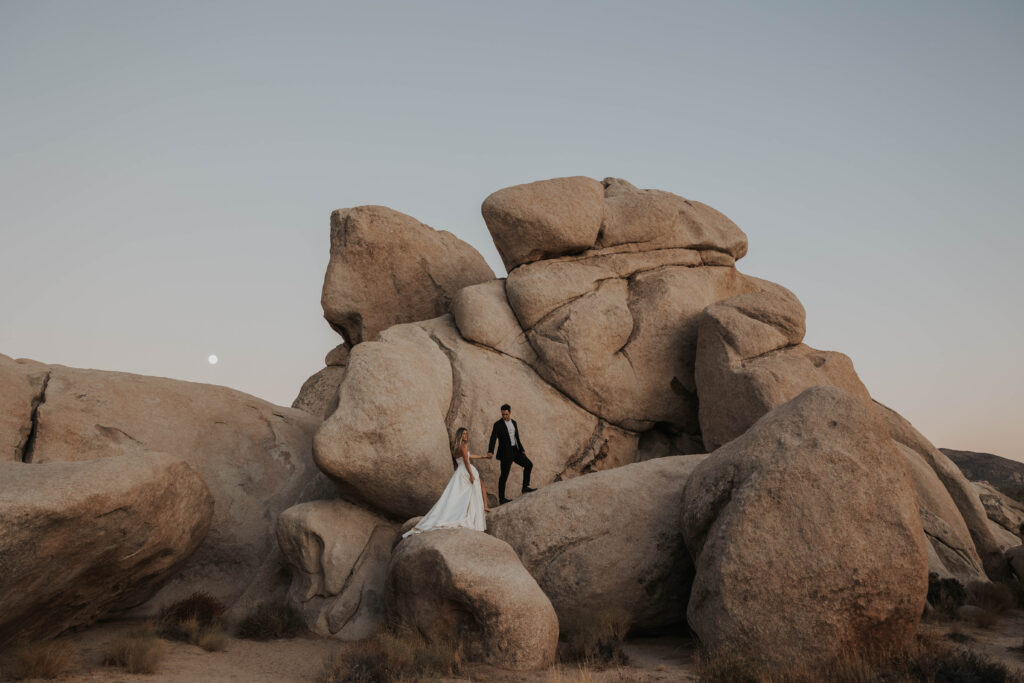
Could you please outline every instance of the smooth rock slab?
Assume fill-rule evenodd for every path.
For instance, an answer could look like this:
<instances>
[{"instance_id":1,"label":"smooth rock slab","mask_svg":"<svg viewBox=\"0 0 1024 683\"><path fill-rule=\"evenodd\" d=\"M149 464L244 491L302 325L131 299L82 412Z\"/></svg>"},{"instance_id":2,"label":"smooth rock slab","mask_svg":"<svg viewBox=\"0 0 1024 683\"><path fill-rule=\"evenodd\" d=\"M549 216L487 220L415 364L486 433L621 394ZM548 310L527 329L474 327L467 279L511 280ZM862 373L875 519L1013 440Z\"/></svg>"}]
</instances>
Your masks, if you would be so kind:
<instances>
[{"instance_id":1,"label":"smooth rock slab","mask_svg":"<svg viewBox=\"0 0 1024 683\"><path fill-rule=\"evenodd\" d=\"M464 529L443 529L414 535L401 541L395 549L388 569L387 600L389 619L418 629L427 639L461 644L468 659L518 671L536 670L550 665L554 660L558 637L558 619L548 598L523 566L512 546L483 532Z\"/></svg>"},{"instance_id":2,"label":"smooth rock slab","mask_svg":"<svg viewBox=\"0 0 1024 683\"><path fill-rule=\"evenodd\" d=\"M346 640L359 640L371 636L384 622L384 582L392 548L398 538L398 526L368 511L342 500L309 501L288 509L278 519L277 533L280 548L292 567L292 583L288 596L301 612L309 629L316 634Z\"/></svg>"},{"instance_id":3,"label":"smooth rock slab","mask_svg":"<svg viewBox=\"0 0 1024 683\"><path fill-rule=\"evenodd\" d=\"M636 630L651 629L682 623L694 569L678 525L678 510L686 504L682 492L690 474L707 455L667 457L598 472L548 486L494 510L488 517L488 532L512 545L554 606L563 635L585 630L607 614L626 622L625 626Z\"/></svg>"},{"instance_id":4,"label":"smooth rock slab","mask_svg":"<svg viewBox=\"0 0 1024 683\"><path fill-rule=\"evenodd\" d=\"M0 648L18 638L30 639L49 638L69 628L85 625L143 602L186 561L203 540L211 524L215 503L201 476L183 460L168 455L151 453L125 455L87 462L58 462L39 464L0 461L0 606Z\"/></svg>"},{"instance_id":5,"label":"smooth rock slab","mask_svg":"<svg viewBox=\"0 0 1024 683\"><path fill-rule=\"evenodd\" d=\"M774 672L785 672L796 661L818 667L850 647L855 651L876 642L897 646L913 640L926 599L928 562L926 544L913 483L902 458L870 406L834 387L814 387L761 419L746 433L712 454L693 471L683 493L682 528L688 549L696 560L696 575L687 612L689 623L704 645L713 649L728 647L748 653Z\"/></svg>"}]
</instances>

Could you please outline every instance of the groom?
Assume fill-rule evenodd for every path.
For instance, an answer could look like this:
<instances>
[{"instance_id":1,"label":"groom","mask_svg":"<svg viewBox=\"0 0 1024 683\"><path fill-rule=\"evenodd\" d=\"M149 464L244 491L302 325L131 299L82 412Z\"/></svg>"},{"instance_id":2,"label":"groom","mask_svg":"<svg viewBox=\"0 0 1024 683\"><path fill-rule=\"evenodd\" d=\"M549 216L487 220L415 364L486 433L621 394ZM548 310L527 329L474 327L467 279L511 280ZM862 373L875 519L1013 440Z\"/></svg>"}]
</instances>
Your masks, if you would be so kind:
<instances>
[{"instance_id":1,"label":"groom","mask_svg":"<svg viewBox=\"0 0 1024 683\"><path fill-rule=\"evenodd\" d=\"M511 419L511 408L507 403L500 407L502 419L494 423L489 441L487 457L493 457L495 442L498 444L497 458L500 463L500 474L498 488L500 505L508 502L505 493L506 483L513 463L520 465L523 469L522 492L526 493L536 490L529 486L532 463L526 456L521 440L517 423Z\"/></svg>"}]
</instances>

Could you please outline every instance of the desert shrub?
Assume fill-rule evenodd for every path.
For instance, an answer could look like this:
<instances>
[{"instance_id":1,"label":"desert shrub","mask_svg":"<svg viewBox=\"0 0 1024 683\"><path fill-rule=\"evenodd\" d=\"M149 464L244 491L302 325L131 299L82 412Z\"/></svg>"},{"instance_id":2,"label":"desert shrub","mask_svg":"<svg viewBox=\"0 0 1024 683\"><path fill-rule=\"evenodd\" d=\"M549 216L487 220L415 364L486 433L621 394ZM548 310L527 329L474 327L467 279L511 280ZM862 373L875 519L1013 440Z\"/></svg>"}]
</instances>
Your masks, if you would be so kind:
<instances>
[{"instance_id":1,"label":"desert shrub","mask_svg":"<svg viewBox=\"0 0 1024 683\"><path fill-rule=\"evenodd\" d=\"M623 649L623 643L628 632L631 620L630 615L620 610L607 610L597 614L592 619L572 630L564 636L559 645L559 660L571 662L582 662L598 666L625 665L629 660Z\"/></svg>"},{"instance_id":2,"label":"desert shrub","mask_svg":"<svg viewBox=\"0 0 1024 683\"><path fill-rule=\"evenodd\" d=\"M223 603L208 593L196 592L188 597L173 603L163 608L160 618L160 635L169 639L197 644L201 634L207 631L222 628L225 607Z\"/></svg>"},{"instance_id":3,"label":"desert shrub","mask_svg":"<svg viewBox=\"0 0 1024 683\"><path fill-rule=\"evenodd\" d=\"M1013 590L1008 583L1000 582L972 581L966 588L966 603L977 606L989 612L1000 614L1016 607L1016 597Z\"/></svg>"},{"instance_id":4,"label":"desert shrub","mask_svg":"<svg viewBox=\"0 0 1024 683\"><path fill-rule=\"evenodd\" d=\"M167 654L167 643L156 635L155 628L151 625L147 625L135 631L119 638L109 645L103 660L103 665L123 667L128 673L154 673L160 663Z\"/></svg>"},{"instance_id":5,"label":"desert shrub","mask_svg":"<svg viewBox=\"0 0 1024 683\"><path fill-rule=\"evenodd\" d=\"M237 630L237 637L255 640L266 640L286 638L292 638L305 632L305 625L300 613L290 604L282 602L265 602L258 605L255 610L240 623Z\"/></svg>"},{"instance_id":6,"label":"desert shrub","mask_svg":"<svg viewBox=\"0 0 1024 683\"><path fill-rule=\"evenodd\" d=\"M954 578L941 578L935 573L930 573L927 598L936 611L948 616L954 616L958 608L964 604L967 596L964 586Z\"/></svg>"},{"instance_id":7,"label":"desert shrub","mask_svg":"<svg viewBox=\"0 0 1024 683\"><path fill-rule=\"evenodd\" d=\"M443 640L428 641L416 631L404 627L379 632L362 643L362 647L346 654L336 654L327 660L320 678L321 683L385 683L451 676L457 674L461 667L461 654L454 642Z\"/></svg>"},{"instance_id":8,"label":"desert shrub","mask_svg":"<svg viewBox=\"0 0 1024 683\"><path fill-rule=\"evenodd\" d=\"M959 627L955 627L945 634L945 639L958 643L966 643L974 640L971 636L961 631Z\"/></svg>"},{"instance_id":9,"label":"desert shrub","mask_svg":"<svg viewBox=\"0 0 1024 683\"><path fill-rule=\"evenodd\" d=\"M19 645L14 651L14 673L17 679L42 678L53 678L66 672L71 666L76 654L75 648L69 642L57 640L46 640Z\"/></svg>"}]
</instances>

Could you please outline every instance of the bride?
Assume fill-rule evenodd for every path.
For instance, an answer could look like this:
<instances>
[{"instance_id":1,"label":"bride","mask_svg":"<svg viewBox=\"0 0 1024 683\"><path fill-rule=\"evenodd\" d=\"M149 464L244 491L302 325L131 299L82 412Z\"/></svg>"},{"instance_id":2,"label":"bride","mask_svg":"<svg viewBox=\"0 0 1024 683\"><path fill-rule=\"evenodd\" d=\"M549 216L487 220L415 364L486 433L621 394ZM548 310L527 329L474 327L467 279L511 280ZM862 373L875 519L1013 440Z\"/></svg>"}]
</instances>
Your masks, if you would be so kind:
<instances>
[{"instance_id":1,"label":"bride","mask_svg":"<svg viewBox=\"0 0 1024 683\"><path fill-rule=\"evenodd\" d=\"M485 512L490 511L486 502L486 491L476 468L470 463L470 459L485 459L489 456L470 455L469 450L469 436L467 427L460 427L456 433L452 454L453 462L456 466L455 471L437 502L425 516L411 529L405 533L403 537L433 529L462 527L482 531L486 531Z\"/></svg>"}]
</instances>

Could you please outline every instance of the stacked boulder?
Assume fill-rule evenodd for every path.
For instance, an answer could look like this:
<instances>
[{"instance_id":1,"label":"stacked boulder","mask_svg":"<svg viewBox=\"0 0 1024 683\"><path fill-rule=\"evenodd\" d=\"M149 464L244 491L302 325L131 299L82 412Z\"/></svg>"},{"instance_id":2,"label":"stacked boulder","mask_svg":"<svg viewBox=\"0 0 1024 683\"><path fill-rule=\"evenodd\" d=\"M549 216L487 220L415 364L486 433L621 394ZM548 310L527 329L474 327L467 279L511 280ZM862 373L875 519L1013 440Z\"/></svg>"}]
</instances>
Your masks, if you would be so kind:
<instances>
[{"instance_id":1,"label":"stacked boulder","mask_svg":"<svg viewBox=\"0 0 1024 683\"><path fill-rule=\"evenodd\" d=\"M452 248L446 233L429 233L415 220L375 206L344 210L332 217L332 260L323 294L325 315L344 336L348 355L343 377L314 439L314 459L343 497L373 517L377 529L425 514L451 477L449 436L460 426L470 427L470 452L483 454L498 405L509 402L522 428L538 491L498 508L488 518L489 534L509 544L514 554L473 532L429 533L398 542L388 562L373 551L385 587L372 613L452 639L460 638L468 609L478 623L506 634L514 600L485 576L476 577L470 557L491 557L501 575L529 574L550 603L565 637L611 614L636 632L655 632L687 622L709 647L736 642L774 668L803 651L812 666L883 633L894 643L911 638L924 604L929 570L966 581L1004 576L1006 561L978 494L947 459L901 417L872 400L846 356L803 345L806 315L798 299L784 287L739 273L734 264L747 252L746 235L726 216L705 205L669 193L636 188L624 180L570 177L499 190L483 202L482 213L509 275L501 280L464 266L474 280L449 289L420 263L394 269L385 291L437 292L434 305L407 306L403 296L366 298L366 281L375 281L359 257L365 225L374 220L377 233L424 254ZM356 599L347 589L308 577L328 572L311 547L336 547L323 534L282 528L281 543L297 572L293 596L309 609L311 623L326 624ZM519 669L541 665L522 651L550 652L550 646L509 636L519 647L485 655L492 663ZM498 474L495 462L478 466L491 492ZM363 631L335 621L326 629L338 638ZM337 522L333 537L354 533L345 521ZM542 600L529 618L546 624ZM451 262L473 263L464 253Z\"/></svg>"}]
</instances>

